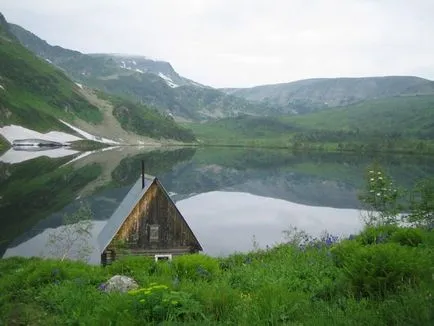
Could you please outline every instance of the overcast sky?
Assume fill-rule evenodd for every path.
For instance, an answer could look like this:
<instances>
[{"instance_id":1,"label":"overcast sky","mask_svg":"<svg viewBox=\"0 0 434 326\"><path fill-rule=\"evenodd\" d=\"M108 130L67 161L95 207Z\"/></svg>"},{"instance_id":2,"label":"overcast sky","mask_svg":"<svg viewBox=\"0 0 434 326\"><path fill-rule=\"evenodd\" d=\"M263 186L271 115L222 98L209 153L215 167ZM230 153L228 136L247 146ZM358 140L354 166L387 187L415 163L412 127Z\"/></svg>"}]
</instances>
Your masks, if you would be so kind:
<instances>
[{"instance_id":1,"label":"overcast sky","mask_svg":"<svg viewBox=\"0 0 434 326\"><path fill-rule=\"evenodd\" d=\"M314 77L401 75L414 75L434 79L434 0L92 0L0 0L0 9L8 21L19 24L52 44L85 52L100 52L137 54L169 61L178 73L199 82L216 87L244 87L262 84L284 82Z\"/></svg>"}]
</instances>

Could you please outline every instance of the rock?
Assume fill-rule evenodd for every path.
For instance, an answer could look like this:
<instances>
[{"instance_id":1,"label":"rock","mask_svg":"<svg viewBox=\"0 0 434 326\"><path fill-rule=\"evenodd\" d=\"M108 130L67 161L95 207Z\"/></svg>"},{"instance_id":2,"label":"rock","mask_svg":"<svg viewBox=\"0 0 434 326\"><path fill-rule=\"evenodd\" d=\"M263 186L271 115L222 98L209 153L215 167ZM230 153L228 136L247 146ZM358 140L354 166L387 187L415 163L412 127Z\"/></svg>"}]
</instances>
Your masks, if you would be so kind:
<instances>
[{"instance_id":1,"label":"rock","mask_svg":"<svg viewBox=\"0 0 434 326\"><path fill-rule=\"evenodd\" d=\"M101 289L105 292L120 292L124 293L138 288L139 287L136 281L133 279L129 277L120 275L115 275L107 281Z\"/></svg>"}]
</instances>

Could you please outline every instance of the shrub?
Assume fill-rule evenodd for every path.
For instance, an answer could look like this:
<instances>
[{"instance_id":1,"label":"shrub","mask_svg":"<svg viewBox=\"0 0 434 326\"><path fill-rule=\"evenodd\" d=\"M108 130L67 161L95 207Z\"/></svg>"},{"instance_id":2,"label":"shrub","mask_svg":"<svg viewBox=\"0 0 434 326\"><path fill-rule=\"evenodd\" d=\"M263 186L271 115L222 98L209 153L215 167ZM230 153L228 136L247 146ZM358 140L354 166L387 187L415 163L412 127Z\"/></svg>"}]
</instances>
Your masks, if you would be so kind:
<instances>
[{"instance_id":1,"label":"shrub","mask_svg":"<svg viewBox=\"0 0 434 326\"><path fill-rule=\"evenodd\" d=\"M129 276L141 283L146 280L149 275L152 274L155 269L155 262L152 258L148 257L143 257L126 256L114 261L112 264L106 267L107 271L112 275L118 274L123 275Z\"/></svg>"},{"instance_id":2,"label":"shrub","mask_svg":"<svg viewBox=\"0 0 434 326\"><path fill-rule=\"evenodd\" d=\"M395 225L381 225L376 227L372 226L368 226L364 228L364 229L356 238L357 241L364 245L368 245L388 242L393 234L400 228Z\"/></svg>"},{"instance_id":3,"label":"shrub","mask_svg":"<svg viewBox=\"0 0 434 326\"><path fill-rule=\"evenodd\" d=\"M337 267L342 267L347 260L348 260L350 256L354 255L356 251L360 250L361 245L358 242L350 240L344 240L339 244L331 248L330 251L331 254L334 262Z\"/></svg>"},{"instance_id":4,"label":"shrub","mask_svg":"<svg viewBox=\"0 0 434 326\"><path fill-rule=\"evenodd\" d=\"M201 279L206 280L211 280L220 273L219 263L217 259L205 255L199 254L194 254L190 255L185 255L175 258L173 262L175 271L178 278L181 279L197 280Z\"/></svg>"},{"instance_id":5,"label":"shrub","mask_svg":"<svg viewBox=\"0 0 434 326\"><path fill-rule=\"evenodd\" d=\"M133 298L135 311L138 315L139 319L151 322L157 322L165 320L184 320L193 319L199 315L200 311L200 304L195 300L188 293L179 291L171 291L166 285L154 283L151 283L149 287L130 291L129 293Z\"/></svg>"},{"instance_id":6,"label":"shrub","mask_svg":"<svg viewBox=\"0 0 434 326\"><path fill-rule=\"evenodd\" d=\"M423 234L421 230L420 229L412 228L400 228L392 234L391 239L391 241L404 245L415 247L422 243L423 241Z\"/></svg>"},{"instance_id":7,"label":"shrub","mask_svg":"<svg viewBox=\"0 0 434 326\"><path fill-rule=\"evenodd\" d=\"M388 293L398 292L401 289L407 286L417 285L424 277L429 270L429 263L425 257L413 248L406 247L393 243L389 243L373 246L365 246L353 247L350 254L343 255L340 263L346 277L351 292L357 297L383 297Z\"/></svg>"},{"instance_id":8,"label":"shrub","mask_svg":"<svg viewBox=\"0 0 434 326\"><path fill-rule=\"evenodd\" d=\"M365 176L366 182L366 187L359 195L360 200L367 210L365 218L365 224L372 225L395 224L398 222L399 213L401 212L402 208L399 202L400 198L402 195L400 190L395 185L392 179L391 179L376 163L368 168L368 170Z\"/></svg>"}]
</instances>

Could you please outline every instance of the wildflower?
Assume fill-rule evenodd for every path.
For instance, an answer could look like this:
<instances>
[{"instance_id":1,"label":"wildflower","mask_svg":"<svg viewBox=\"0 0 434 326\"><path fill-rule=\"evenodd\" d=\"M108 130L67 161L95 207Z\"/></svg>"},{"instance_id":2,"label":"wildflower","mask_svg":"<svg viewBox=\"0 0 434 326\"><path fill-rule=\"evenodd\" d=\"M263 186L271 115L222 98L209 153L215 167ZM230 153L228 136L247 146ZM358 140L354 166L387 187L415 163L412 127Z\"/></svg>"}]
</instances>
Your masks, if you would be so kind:
<instances>
[{"instance_id":1,"label":"wildflower","mask_svg":"<svg viewBox=\"0 0 434 326\"><path fill-rule=\"evenodd\" d=\"M378 176L378 180L382 180L384 179L380 176L379 178Z\"/></svg>"},{"instance_id":2,"label":"wildflower","mask_svg":"<svg viewBox=\"0 0 434 326\"><path fill-rule=\"evenodd\" d=\"M375 195L377 196L381 196L381 193L379 192Z\"/></svg>"},{"instance_id":3,"label":"wildflower","mask_svg":"<svg viewBox=\"0 0 434 326\"><path fill-rule=\"evenodd\" d=\"M374 173L374 171L372 170L370 170L369 173Z\"/></svg>"},{"instance_id":4,"label":"wildflower","mask_svg":"<svg viewBox=\"0 0 434 326\"><path fill-rule=\"evenodd\" d=\"M377 172L378 175L382 175L381 174L380 170L379 172Z\"/></svg>"},{"instance_id":5,"label":"wildflower","mask_svg":"<svg viewBox=\"0 0 434 326\"><path fill-rule=\"evenodd\" d=\"M370 181L374 181L374 178L371 178Z\"/></svg>"},{"instance_id":6,"label":"wildflower","mask_svg":"<svg viewBox=\"0 0 434 326\"><path fill-rule=\"evenodd\" d=\"M100 291L104 291L106 287L106 283L101 283L98 288Z\"/></svg>"}]
</instances>

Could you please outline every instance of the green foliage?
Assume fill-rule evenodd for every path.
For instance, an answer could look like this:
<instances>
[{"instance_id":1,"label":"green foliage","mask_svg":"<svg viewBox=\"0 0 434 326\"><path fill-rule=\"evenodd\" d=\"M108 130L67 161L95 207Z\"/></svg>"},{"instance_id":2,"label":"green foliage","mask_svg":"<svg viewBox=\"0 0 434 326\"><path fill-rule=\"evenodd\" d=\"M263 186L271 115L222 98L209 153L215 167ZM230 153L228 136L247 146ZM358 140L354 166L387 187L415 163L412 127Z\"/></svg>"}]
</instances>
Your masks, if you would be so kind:
<instances>
[{"instance_id":1,"label":"green foliage","mask_svg":"<svg viewBox=\"0 0 434 326\"><path fill-rule=\"evenodd\" d=\"M416 247L423 242L423 234L421 230L420 229L412 228L399 228L393 233L391 237L391 241L394 242L404 245L415 247Z\"/></svg>"},{"instance_id":2,"label":"green foliage","mask_svg":"<svg viewBox=\"0 0 434 326\"><path fill-rule=\"evenodd\" d=\"M169 290L167 286L163 284L151 283L148 287L130 291L129 295L133 297L134 311L136 313L139 320L143 320L147 322L160 322L166 320L187 321L196 319L200 316L201 308L199 302L193 299L191 295L185 292Z\"/></svg>"},{"instance_id":3,"label":"green foliage","mask_svg":"<svg viewBox=\"0 0 434 326\"><path fill-rule=\"evenodd\" d=\"M213 258L205 255L199 254L192 254L192 255L176 257L173 262L176 275L181 279L198 280L211 280L219 275L220 271L219 263Z\"/></svg>"},{"instance_id":4,"label":"green foliage","mask_svg":"<svg viewBox=\"0 0 434 326\"><path fill-rule=\"evenodd\" d=\"M399 227L393 224L386 224L388 225L370 226L366 226L360 234L356 238L361 244L366 245L376 244L389 242L391 238L399 229Z\"/></svg>"},{"instance_id":5,"label":"green foliage","mask_svg":"<svg viewBox=\"0 0 434 326\"><path fill-rule=\"evenodd\" d=\"M408 217L409 222L416 223L416 225L433 228L434 226L434 179L430 178L418 182L415 186L411 194L411 201L410 205L411 211L410 215Z\"/></svg>"},{"instance_id":6,"label":"green foliage","mask_svg":"<svg viewBox=\"0 0 434 326\"><path fill-rule=\"evenodd\" d=\"M177 140L185 142L191 142L195 141L195 137L191 130L178 126L170 116L164 116L156 110L143 105L139 104L123 99L111 96L109 99L114 106L113 114L120 123L123 129L128 131L132 131L138 134L154 138L164 138Z\"/></svg>"},{"instance_id":7,"label":"green foliage","mask_svg":"<svg viewBox=\"0 0 434 326\"><path fill-rule=\"evenodd\" d=\"M359 198L363 204L365 204L367 210L365 220L368 225L396 224L399 219L399 214L403 208L398 202L400 193L394 184L394 183L377 164L368 167L365 178L366 180L366 188L359 196Z\"/></svg>"},{"instance_id":8,"label":"green foliage","mask_svg":"<svg viewBox=\"0 0 434 326\"><path fill-rule=\"evenodd\" d=\"M351 292L357 297L366 297L383 298L390 293L395 293L407 287L417 286L421 281L431 276L429 272L430 261L428 262L426 257L412 248L393 243L387 243L374 246L365 246L357 248L351 247L347 247L348 251L344 250L344 254L340 253L343 258L342 268L347 279Z\"/></svg>"},{"instance_id":9,"label":"green foliage","mask_svg":"<svg viewBox=\"0 0 434 326\"><path fill-rule=\"evenodd\" d=\"M410 195L405 198L402 191L396 187L389 176L384 173L378 165L374 165L368 168L368 172L366 176L366 189L358 196L367 209L367 216L365 216L365 222L369 225L397 224L401 219L414 225L431 228L433 224L434 208L434 182L430 179L420 181L411 189L406 192ZM407 209L407 213L401 218L400 214Z\"/></svg>"},{"instance_id":10,"label":"green foliage","mask_svg":"<svg viewBox=\"0 0 434 326\"><path fill-rule=\"evenodd\" d=\"M106 267L84 265L80 262L17 258L0 259L0 322L4 324L18 323L51 324L119 325L164 324L208 324L260 325L267 324L321 325L402 325L430 325L434 319L433 308L434 285L432 279L434 257L432 232L420 228L424 240L423 245L412 247L395 243L363 244L357 239L344 241L331 247L307 247L302 250L290 244L283 244L270 249L232 255L224 258L213 258L201 255L189 255L178 257L171 262L154 262L151 258L137 257L125 257ZM102 293L99 286L115 274L130 275L139 283L140 289L128 293ZM198 265L213 271L211 278L197 273ZM178 273L180 265L185 273Z\"/></svg>"}]
</instances>

